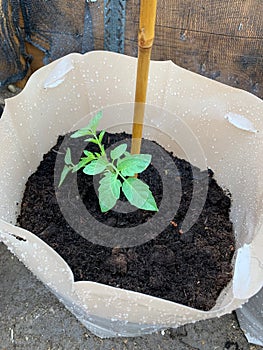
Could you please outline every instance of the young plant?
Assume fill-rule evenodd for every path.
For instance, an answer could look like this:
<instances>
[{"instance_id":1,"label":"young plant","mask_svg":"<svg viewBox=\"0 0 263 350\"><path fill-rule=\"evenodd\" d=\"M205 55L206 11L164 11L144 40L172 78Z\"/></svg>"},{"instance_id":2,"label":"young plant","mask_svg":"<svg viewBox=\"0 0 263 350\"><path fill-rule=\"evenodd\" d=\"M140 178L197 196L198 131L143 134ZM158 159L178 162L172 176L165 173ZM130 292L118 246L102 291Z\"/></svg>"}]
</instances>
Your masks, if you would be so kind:
<instances>
[{"instance_id":1,"label":"young plant","mask_svg":"<svg viewBox=\"0 0 263 350\"><path fill-rule=\"evenodd\" d=\"M71 135L71 138L75 138L89 136L84 141L95 143L98 147L99 151L94 153L86 150L83 151L84 155L77 164L73 164L71 157L71 151L68 147L64 158L65 165L60 178L59 186L61 186L69 172L75 172L82 168L84 173L88 175L94 175L101 174L98 191L99 193L99 203L102 212L106 212L113 208L120 197L121 189L129 202L138 208L153 211L158 211L157 205L148 185L134 176L145 170L149 165L151 161L151 155L147 154L130 154L127 150L127 144L122 144L110 151L110 159L107 157L102 140L106 130L103 130L97 135L97 127L99 122L102 117L102 113L98 112L85 128L80 129Z\"/></svg>"}]
</instances>

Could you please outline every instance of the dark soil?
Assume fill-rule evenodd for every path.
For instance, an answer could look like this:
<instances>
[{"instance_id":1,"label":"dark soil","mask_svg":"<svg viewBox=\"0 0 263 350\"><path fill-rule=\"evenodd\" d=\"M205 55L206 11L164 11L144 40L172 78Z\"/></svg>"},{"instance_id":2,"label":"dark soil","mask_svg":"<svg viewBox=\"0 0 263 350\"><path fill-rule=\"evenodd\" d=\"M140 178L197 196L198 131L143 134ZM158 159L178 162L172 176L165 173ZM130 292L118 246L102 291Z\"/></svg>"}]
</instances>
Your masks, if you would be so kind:
<instances>
[{"instance_id":1,"label":"dark soil","mask_svg":"<svg viewBox=\"0 0 263 350\"><path fill-rule=\"evenodd\" d=\"M69 265L73 272L76 281L85 280L94 281L108 285L135 291L169 300L202 310L208 310L213 307L220 292L232 278L232 267L231 262L235 248L234 236L229 216L231 201L229 195L216 183L211 170L203 171L193 167L188 162L169 154L178 171L174 176L180 185L182 195L179 208L174 218L166 223L166 228L154 238L143 244L129 248L112 248L92 243L73 230L65 220L58 205L56 195L59 191L54 186L54 168L57 156L59 167L63 167L64 157L59 148L64 138L59 136L58 143L44 157L36 172L28 179L21 207L21 212L18 218L18 225L36 234L62 256ZM80 197L87 209L98 221L112 227L130 227L137 226L153 217L154 213L139 209L127 214L119 213L113 210L104 214L100 212L96 193L94 189L93 178L78 171L77 180ZM181 226L192 198L194 175L200 186L208 180L209 187L206 200L201 214L192 228L187 232L182 231ZM141 177L149 185L158 204L162 201L163 188L162 179L154 167L150 166ZM103 139L106 147L123 139L130 139L129 135L123 133L119 134L106 134ZM62 187L68 191L65 204L70 208L74 200L71 196L71 180L69 175ZM78 147L84 140L70 139L70 145L74 156L74 147ZM89 149L94 151L96 146L89 144ZM82 218L78 218L81 224Z\"/></svg>"}]
</instances>

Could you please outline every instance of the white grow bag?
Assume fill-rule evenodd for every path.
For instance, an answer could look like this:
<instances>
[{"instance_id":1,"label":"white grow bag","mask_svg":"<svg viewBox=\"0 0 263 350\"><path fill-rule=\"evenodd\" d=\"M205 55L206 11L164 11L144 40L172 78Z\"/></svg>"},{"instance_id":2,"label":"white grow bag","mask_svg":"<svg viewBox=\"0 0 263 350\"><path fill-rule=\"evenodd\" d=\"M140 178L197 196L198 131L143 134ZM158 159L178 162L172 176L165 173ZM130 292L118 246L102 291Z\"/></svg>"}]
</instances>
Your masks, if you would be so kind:
<instances>
[{"instance_id":1,"label":"white grow bag","mask_svg":"<svg viewBox=\"0 0 263 350\"><path fill-rule=\"evenodd\" d=\"M71 129L73 124L89 113L102 109L106 106L133 102L135 89L136 59L108 52L92 52L84 55L71 54L37 71L30 79L25 89L17 96L6 101L5 111L0 122L1 161L0 194L0 238L6 245L42 282L50 288L65 305L86 327L100 337L121 336L134 336L230 313L239 307L262 288L263 276L263 175L263 164L262 160L263 148L263 101L250 94L215 82L178 67L171 62L151 62L147 102L153 105L180 116L194 133L204 151L208 166L214 170L218 183L231 191L233 202L231 212L231 218L234 224L238 251L234 263L234 276L232 281L221 293L214 308L207 312L194 309L139 293L119 289L92 282L74 282L72 271L59 255L32 233L14 226L17 213L17 204L21 199L28 176L35 171L43 156L56 141L58 135L63 134ZM173 133L173 120L156 114L147 123L157 127L168 134ZM131 122L130 116L122 115L122 122ZM21 237L25 240L18 240L15 236Z\"/></svg>"}]
</instances>

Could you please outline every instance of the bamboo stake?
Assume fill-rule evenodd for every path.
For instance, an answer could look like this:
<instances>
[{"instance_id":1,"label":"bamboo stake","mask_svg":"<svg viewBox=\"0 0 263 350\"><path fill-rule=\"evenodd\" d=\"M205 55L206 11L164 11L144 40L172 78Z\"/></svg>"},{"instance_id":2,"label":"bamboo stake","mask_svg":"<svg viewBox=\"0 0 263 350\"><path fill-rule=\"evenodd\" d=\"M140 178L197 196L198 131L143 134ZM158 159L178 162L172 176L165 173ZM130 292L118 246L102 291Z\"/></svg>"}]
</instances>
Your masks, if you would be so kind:
<instances>
[{"instance_id":1,"label":"bamboo stake","mask_svg":"<svg viewBox=\"0 0 263 350\"><path fill-rule=\"evenodd\" d=\"M133 124L132 140L131 151L132 154L139 154L140 152L144 118L145 106L147 89L148 81L148 77L150 62L151 52L154 39L154 32L156 16L157 0L141 0L140 13L140 19L138 39L138 55L137 72L136 85L135 102Z\"/></svg>"}]
</instances>

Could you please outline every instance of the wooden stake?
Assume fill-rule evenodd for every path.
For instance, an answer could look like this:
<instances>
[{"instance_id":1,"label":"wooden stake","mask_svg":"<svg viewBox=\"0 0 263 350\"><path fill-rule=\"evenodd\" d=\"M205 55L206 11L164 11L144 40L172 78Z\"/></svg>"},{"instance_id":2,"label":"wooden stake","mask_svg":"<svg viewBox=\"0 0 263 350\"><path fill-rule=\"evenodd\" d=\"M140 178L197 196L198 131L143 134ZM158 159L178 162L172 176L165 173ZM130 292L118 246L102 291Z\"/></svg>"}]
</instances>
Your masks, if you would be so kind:
<instances>
[{"instance_id":1,"label":"wooden stake","mask_svg":"<svg viewBox=\"0 0 263 350\"><path fill-rule=\"evenodd\" d=\"M132 139L131 152L133 154L139 154L140 152L143 127L145 106L147 89L148 81L148 77L151 53L153 43L154 39L154 32L156 16L157 0L141 0L140 13L140 19L138 39L138 54L137 73L136 84L135 103L133 125Z\"/></svg>"}]
</instances>

